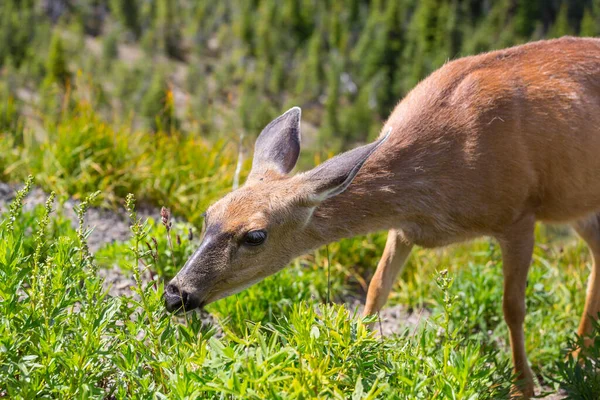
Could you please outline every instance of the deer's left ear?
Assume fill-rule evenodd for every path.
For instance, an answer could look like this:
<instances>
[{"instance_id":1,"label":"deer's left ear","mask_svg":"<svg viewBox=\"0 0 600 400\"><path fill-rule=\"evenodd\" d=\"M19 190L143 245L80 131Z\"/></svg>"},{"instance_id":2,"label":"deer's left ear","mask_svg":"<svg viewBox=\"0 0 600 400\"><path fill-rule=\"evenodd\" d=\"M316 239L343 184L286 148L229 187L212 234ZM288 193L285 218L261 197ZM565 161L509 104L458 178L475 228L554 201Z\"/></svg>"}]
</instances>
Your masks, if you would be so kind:
<instances>
[{"instance_id":1,"label":"deer's left ear","mask_svg":"<svg viewBox=\"0 0 600 400\"><path fill-rule=\"evenodd\" d=\"M337 195L346 190L367 160L388 138L391 132L390 127L381 138L374 142L354 149L336 156L300 176L308 185L310 190L309 201L313 203L318 203L326 199Z\"/></svg>"},{"instance_id":2,"label":"deer's left ear","mask_svg":"<svg viewBox=\"0 0 600 400\"><path fill-rule=\"evenodd\" d=\"M293 107L282 115L274 120L265 127L257 139L255 145L252 167L248 180L259 179L264 176L267 171L271 170L281 174L288 174L294 167L298 159L300 151L300 129L301 109L298 107Z\"/></svg>"}]
</instances>

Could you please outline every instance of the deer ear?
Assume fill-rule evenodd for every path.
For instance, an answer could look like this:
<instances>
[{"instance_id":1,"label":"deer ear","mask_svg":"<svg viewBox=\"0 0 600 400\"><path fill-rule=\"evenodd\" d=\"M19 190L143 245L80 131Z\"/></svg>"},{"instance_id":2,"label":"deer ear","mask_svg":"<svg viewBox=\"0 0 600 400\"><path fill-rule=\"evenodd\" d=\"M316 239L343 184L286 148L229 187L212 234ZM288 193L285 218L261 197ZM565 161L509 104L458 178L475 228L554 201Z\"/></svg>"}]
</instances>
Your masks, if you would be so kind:
<instances>
[{"instance_id":1,"label":"deer ear","mask_svg":"<svg viewBox=\"0 0 600 400\"><path fill-rule=\"evenodd\" d=\"M298 107L293 107L267 125L256 140L252 168L248 180L261 178L267 171L271 170L281 174L288 174L294 167L299 156L300 148L300 129L301 109Z\"/></svg>"},{"instance_id":2,"label":"deer ear","mask_svg":"<svg viewBox=\"0 0 600 400\"><path fill-rule=\"evenodd\" d=\"M328 160L310 171L303 174L303 178L308 182L311 187L310 201L318 203L328 198L338 195L347 189L363 165L367 160L388 138L392 129L390 127L382 138L374 142L354 149L336 156Z\"/></svg>"}]
</instances>

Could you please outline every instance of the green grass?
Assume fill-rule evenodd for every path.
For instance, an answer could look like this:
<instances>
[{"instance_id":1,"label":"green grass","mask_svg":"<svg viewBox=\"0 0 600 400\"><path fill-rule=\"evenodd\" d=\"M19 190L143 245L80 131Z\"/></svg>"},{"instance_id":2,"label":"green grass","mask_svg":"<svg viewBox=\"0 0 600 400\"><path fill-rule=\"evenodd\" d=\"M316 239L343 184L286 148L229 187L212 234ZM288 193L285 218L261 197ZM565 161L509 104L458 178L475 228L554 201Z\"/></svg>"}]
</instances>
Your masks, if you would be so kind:
<instances>
[{"instance_id":1,"label":"green grass","mask_svg":"<svg viewBox=\"0 0 600 400\"><path fill-rule=\"evenodd\" d=\"M208 305L220 328L202 325L195 313L182 320L165 313L162 300L163 281L175 274L198 244L201 216L206 206L230 189L236 157L233 147L225 143L210 144L199 138L174 131L152 134L105 124L82 102L53 122L45 119L46 131L27 130L0 135L0 167L3 179L22 182L30 172L38 185L64 199L69 195L82 200L93 193L105 207L126 204L127 193L134 193L141 203L166 205L192 223L176 223L170 233L171 247L164 226L153 220L141 223L133 214L131 240L105 246L91 258L85 245L86 231L72 228L60 211L49 213L49 206L21 213L19 198L0 224L0 396L12 398L133 398L396 398L400 399L505 398L511 377L507 327L502 320L502 263L498 246L486 239L438 250L415 249L387 304L417 310L427 308L432 316L417 329L400 329L400 334L379 339L352 310L340 304L326 305L329 290L334 303L363 292L381 253L386 235L376 234L341 241L294 261L288 268L241 293ZM582 310L591 259L584 243L542 226L537 230L537 241L527 291L526 345L534 371L551 391L563 385L574 399L593 399L598 379L595 369L599 356L592 351L586 364L564 361L564 353L579 345L574 334ZM116 265L139 281L132 298L107 296L95 271ZM139 264L154 272L157 282L141 282ZM326 271L330 261L330 288Z\"/></svg>"},{"instance_id":2,"label":"green grass","mask_svg":"<svg viewBox=\"0 0 600 400\"><path fill-rule=\"evenodd\" d=\"M494 397L506 390L509 374L507 364L488 352L477 342L458 334L452 321L452 309L456 306L448 278L439 277L439 289L446 299L444 312L426 328L398 337L379 339L359 319L340 305L325 305L310 294L323 292L322 270L302 268L300 264L231 299L216 303L211 309L222 322L224 334L221 338L214 337L215 329L201 326L194 313L181 324L164 312L161 297L163 284L141 284L138 268L131 268L139 283L134 298L108 297L95 273L97 267L85 250L85 232L80 230L45 231L53 217L49 217L49 206L35 218L19 212L18 201L0 228L0 269L2 277L0 285L0 387L11 398L48 397L157 397L264 398L268 397L293 398L371 398L392 396L400 398L471 397ZM145 256L144 246L150 227L138 221L132 212L133 241L130 248L136 260ZM24 245L24 231L35 231L34 249ZM274 305L267 315L261 306L266 303ZM251 301L260 296L265 303ZM8 225L14 219L14 229Z\"/></svg>"},{"instance_id":3,"label":"green grass","mask_svg":"<svg viewBox=\"0 0 600 400\"><path fill-rule=\"evenodd\" d=\"M30 174L34 175L37 183L47 190L81 199L98 190L100 199L107 206L121 205L127 193L135 193L142 201L168 206L177 214L186 216L188 220L200 224L202 214L210 202L230 189L236 160L236 153L225 142L209 143L199 137L172 132L151 133L133 130L126 126L116 128L101 121L88 103L80 102L65 110L57 122L48 118L44 119L44 130L39 132L30 130L17 137L12 132L0 133L0 167L3 180L21 182Z\"/></svg>"},{"instance_id":4,"label":"green grass","mask_svg":"<svg viewBox=\"0 0 600 400\"><path fill-rule=\"evenodd\" d=\"M208 306L223 329L220 337L215 327L203 326L195 313L179 320L164 312L162 300L163 281L141 283L138 259L148 267L169 274L168 265L182 262L196 242L182 238L179 251L155 257L145 244L155 235L161 254L167 248L164 227L136 219L132 196L127 203L132 212L132 241L107 247L98 254L98 262L88 257L83 229L73 230L60 214L50 214L50 204L27 213L21 212L18 198L0 226L0 392L11 398L51 397L70 398L163 398L338 398L459 399L506 398L512 374L506 341L507 333L500 314L501 281L498 249L485 240L436 252L417 250L391 301L430 307L433 316L418 329L405 329L402 334L380 338L360 318L342 305L326 305L327 278L323 267L327 259L324 250L295 262L284 271L243 292ZM591 361L582 366L562 361L562 351L574 337L574 329L582 305L585 270L589 258L580 242L569 241L558 252L541 229L528 290L527 344L534 367L548 385L568 387L573 398L591 399L590 385L598 379ZM117 260L135 276L138 283L133 298L107 296L95 271L104 264ZM332 266L353 260L359 270L364 264L344 250L364 245L366 259L375 254L382 238L377 235L331 245ZM335 296L351 289L347 283L354 275L332 267L332 291ZM187 231L188 225L175 225L172 238ZM85 212L85 201L79 212Z\"/></svg>"}]
</instances>

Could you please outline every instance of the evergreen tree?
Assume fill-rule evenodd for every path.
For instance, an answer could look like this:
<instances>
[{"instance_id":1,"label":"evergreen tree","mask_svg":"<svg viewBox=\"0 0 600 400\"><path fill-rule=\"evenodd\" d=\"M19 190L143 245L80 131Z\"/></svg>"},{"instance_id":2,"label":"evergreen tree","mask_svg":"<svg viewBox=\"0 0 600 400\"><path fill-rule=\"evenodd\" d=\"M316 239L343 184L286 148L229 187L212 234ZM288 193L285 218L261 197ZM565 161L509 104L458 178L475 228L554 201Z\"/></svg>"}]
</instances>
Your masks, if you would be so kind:
<instances>
[{"instance_id":1,"label":"evergreen tree","mask_svg":"<svg viewBox=\"0 0 600 400\"><path fill-rule=\"evenodd\" d=\"M70 74L68 70L63 44L60 36L56 31L53 35L48 54L46 65L46 76L45 81L46 85L57 83L63 86L66 86L70 78Z\"/></svg>"},{"instance_id":2,"label":"evergreen tree","mask_svg":"<svg viewBox=\"0 0 600 400\"><path fill-rule=\"evenodd\" d=\"M327 74L327 98L324 105L324 128L321 140L331 140L335 138L340 138L342 133L340 128L339 117L340 76L343 68L339 55L333 53L330 57Z\"/></svg>"},{"instance_id":3,"label":"evergreen tree","mask_svg":"<svg viewBox=\"0 0 600 400\"><path fill-rule=\"evenodd\" d=\"M302 99L309 98L314 100L322 93L321 87L323 72L322 59L322 40L320 31L315 31L309 41L306 53L301 51L295 62L298 66L299 74L296 87L296 93L298 97Z\"/></svg>"},{"instance_id":4,"label":"evergreen tree","mask_svg":"<svg viewBox=\"0 0 600 400\"><path fill-rule=\"evenodd\" d=\"M374 138L378 128L380 127L380 123L376 117L375 102L374 103L375 92L371 84L365 84L358 90L358 94L350 106L344 109L340 123L342 126L342 131L346 133L346 137L352 141L366 141Z\"/></svg>"},{"instance_id":5,"label":"evergreen tree","mask_svg":"<svg viewBox=\"0 0 600 400\"><path fill-rule=\"evenodd\" d=\"M159 47L167 56L178 59L183 60L184 57L181 46L181 38L180 23L177 11L177 2L170 0L157 0L156 25L158 44Z\"/></svg>"},{"instance_id":6,"label":"evergreen tree","mask_svg":"<svg viewBox=\"0 0 600 400\"><path fill-rule=\"evenodd\" d=\"M569 25L568 14L568 3L566 2L561 3L559 12L553 25L548 35L555 38L570 34L571 30Z\"/></svg>"},{"instance_id":7,"label":"evergreen tree","mask_svg":"<svg viewBox=\"0 0 600 400\"><path fill-rule=\"evenodd\" d=\"M0 2L0 67L9 58L14 65L18 67L25 61L33 38L35 36L38 18L33 0L4 0Z\"/></svg>"},{"instance_id":8,"label":"evergreen tree","mask_svg":"<svg viewBox=\"0 0 600 400\"><path fill-rule=\"evenodd\" d=\"M521 37L526 38L534 31L536 21L540 15L540 11L539 2L535 0L517 0L517 9L514 21L514 29L516 34Z\"/></svg>"},{"instance_id":9,"label":"evergreen tree","mask_svg":"<svg viewBox=\"0 0 600 400\"><path fill-rule=\"evenodd\" d=\"M102 58L104 66L110 66L115 59L118 58L118 40L117 35L114 31L105 36L102 45Z\"/></svg>"},{"instance_id":10,"label":"evergreen tree","mask_svg":"<svg viewBox=\"0 0 600 400\"><path fill-rule=\"evenodd\" d=\"M140 34L140 28L139 21L137 0L110 0L111 11L119 22L134 35L135 39L139 38Z\"/></svg>"},{"instance_id":11,"label":"evergreen tree","mask_svg":"<svg viewBox=\"0 0 600 400\"><path fill-rule=\"evenodd\" d=\"M249 74L242 84L238 108L238 112L244 131L251 135L258 135L267 124L276 116L276 112L269 102L260 96L255 78Z\"/></svg>"},{"instance_id":12,"label":"evergreen tree","mask_svg":"<svg viewBox=\"0 0 600 400\"><path fill-rule=\"evenodd\" d=\"M595 19L591 11L586 7L580 26L580 36L595 36L599 33L597 24Z\"/></svg>"},{"instance_id":13,"label":"evergreen tree","mask_svg":"<svg viewBox=\"0 0 600 400\"><path fill-rule=\"evenodd\" d=\"M285 78L284 64L281 59L277 59L272 66L269 76L270 77L268 86L271 93L275 95L279 94L284 90Z\"/></svg>"},{"instance_id":14,"label":"evergreen tree","mask_svg":"<svg viewBox=\"0 0 600 400\"><path fill-rule=\"evenodd\" d=\"M23 139L22 135L23 129L23 121L21 117L18 102L17 102L7 86L0 84L0 134L10 133L19 143Z\"/></svg>"},{"instance_id":15,"label":"evergreen tree","mask_svg":"<svg viewBox=\"0 0 600 400\"><path fill-rule=\"evenodd\" d=\"M216 2L181 0L50 0L39 6L36 0L0 0L0 83L8 82L11 89L54 83L65 85L69 79L69 67L93 76L99 92L107 96L108 115L122 116L140 106L140 114L157 129L174 125L167 121L176 121L172 94L161 71L176 66L174 85L183 85L189 94L191 107L185 118L209 121L202 126L212 130L215 112L237 105L240 118L229 121L231 127L256 132L286 104L297 104L310 108L309 116L325 138L340 138L339 146L346 146L378 131L378 122L386 117L398 100L426 76L448 60L538 39L577 33L592 36L600 34L600 0L561 1L515 0L476 1L472 0L329 0L325 1L305 0L225 0ZM81 34L83 27L102 42L102 56L88 49L93 42ZM134 51L118 54L117 43L125 40L117 35L125 30L132 33L123 46ZM137 62L136 47L144 49L153 61ZM56 107L48 110L56 110L63 105L59 91L51 90ZM159 56L161 54L186 62L188 67ZM59 34L70 51L67 59ZM105 19L107 5L112 19ZM123 29L114 29L113 19ZM41 89L42 104L46 93Z\"/></svg>"},{"instance_id":16,"label":"evergreen tree","mask_svg":"<svg viewBox=\"0 0 600 400\"><path fill-rule=\"evenodd\" d=\"M176 128L178 124L175 113L173 94L167 82L165 74L161 71L153 74L152 81L144 96L141 107L142 114L147 120L152 129L156 131L164 131L168 132Z\"/></svg>"}]
</instances>

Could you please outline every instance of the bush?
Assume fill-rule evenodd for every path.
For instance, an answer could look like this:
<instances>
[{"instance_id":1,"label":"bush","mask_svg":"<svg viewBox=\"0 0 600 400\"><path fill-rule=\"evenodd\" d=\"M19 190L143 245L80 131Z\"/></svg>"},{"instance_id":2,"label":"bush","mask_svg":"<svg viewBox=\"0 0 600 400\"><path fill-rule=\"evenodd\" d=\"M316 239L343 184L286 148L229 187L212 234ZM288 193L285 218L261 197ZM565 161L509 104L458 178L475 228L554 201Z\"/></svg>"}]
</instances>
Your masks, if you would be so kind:
<instances>
[{"instance_id":1,"label":"bush","mask_svg":"<svg viewBox=\"0 0 600 400\"><path fill-rule=\"evenodd\" d=\"M233 398L295 398L318 397L353 398L430 398L436 394L458 398L497 398L507 394L510 378L509 363L497 359L495 353L484 352L478 343L457 334L452 321L455 295L452 291L451 281L445 274L438 277L439 287L446 298L439 321L397 338L379 338L364 324L375 319L357 319L342 306L318 304L311 300L288 305L285 312L276 312L265 322L248 322L250 302L235 302L236 308L225 307L228 319L221 321L224 336L217 338L215 328L204 326L194 312L180 322L164 311L162 300L163 285L160 281L141 283L139 263L149 253L145 246L149 227L137 218L133 196L128 196L127 205L132 223L131 257L127 259L137 283L132 297L110 297L96 274L97 265L87 250L84 214L94 197L87 198L77 209L80 220L79 228L56 231L48 230L52 223L52 199L32 217L21 212L22 201L31 184L31 179L16 198L0 227L0 393L13 398L47 397L126 398L146 398L151 396L222 398L224 393ZM289 273L276 275L246 292L272 303L279 299L301 298L301 287L290 284L295 281L310 285L316 279L314 274L299 275ZM25 236L28 226L33 228L32 242ZM269 288L289 288L282 292Z\"/></svg>"},{"instance_id":2,"label":"bush","mask_svg":"<svg viewBox=\"0 0 600 400\"><path fill-rule=\"evenodd\" d=\"M45 85L48 86L55 83L65 87L68 83L70 79L70 73L68 69L62 40L59 34L55 32L52 37L52 42L51 40L46 66L47 73L46 71Z\"/></svg>"},{"instance_id":3,"label":"bush","mask_svg":"<svg viewBox=\"0 0 600 400\"><path fill-rule=\"evenodd\" d=\"M597 399L600 392L600 374L598 371L598 365L600 365L600 321L592 321L592 331L588 336L591 340L585 337L578 337L574 339L569 339L567 349L568 353L568 357L563 361L556 362L554 368L555 377L553 380L558 383L566 390L569 399L586 400L592 400ZM577 356L573 357L573 352L577 352Z\"/></svg>"}]
</instances>

